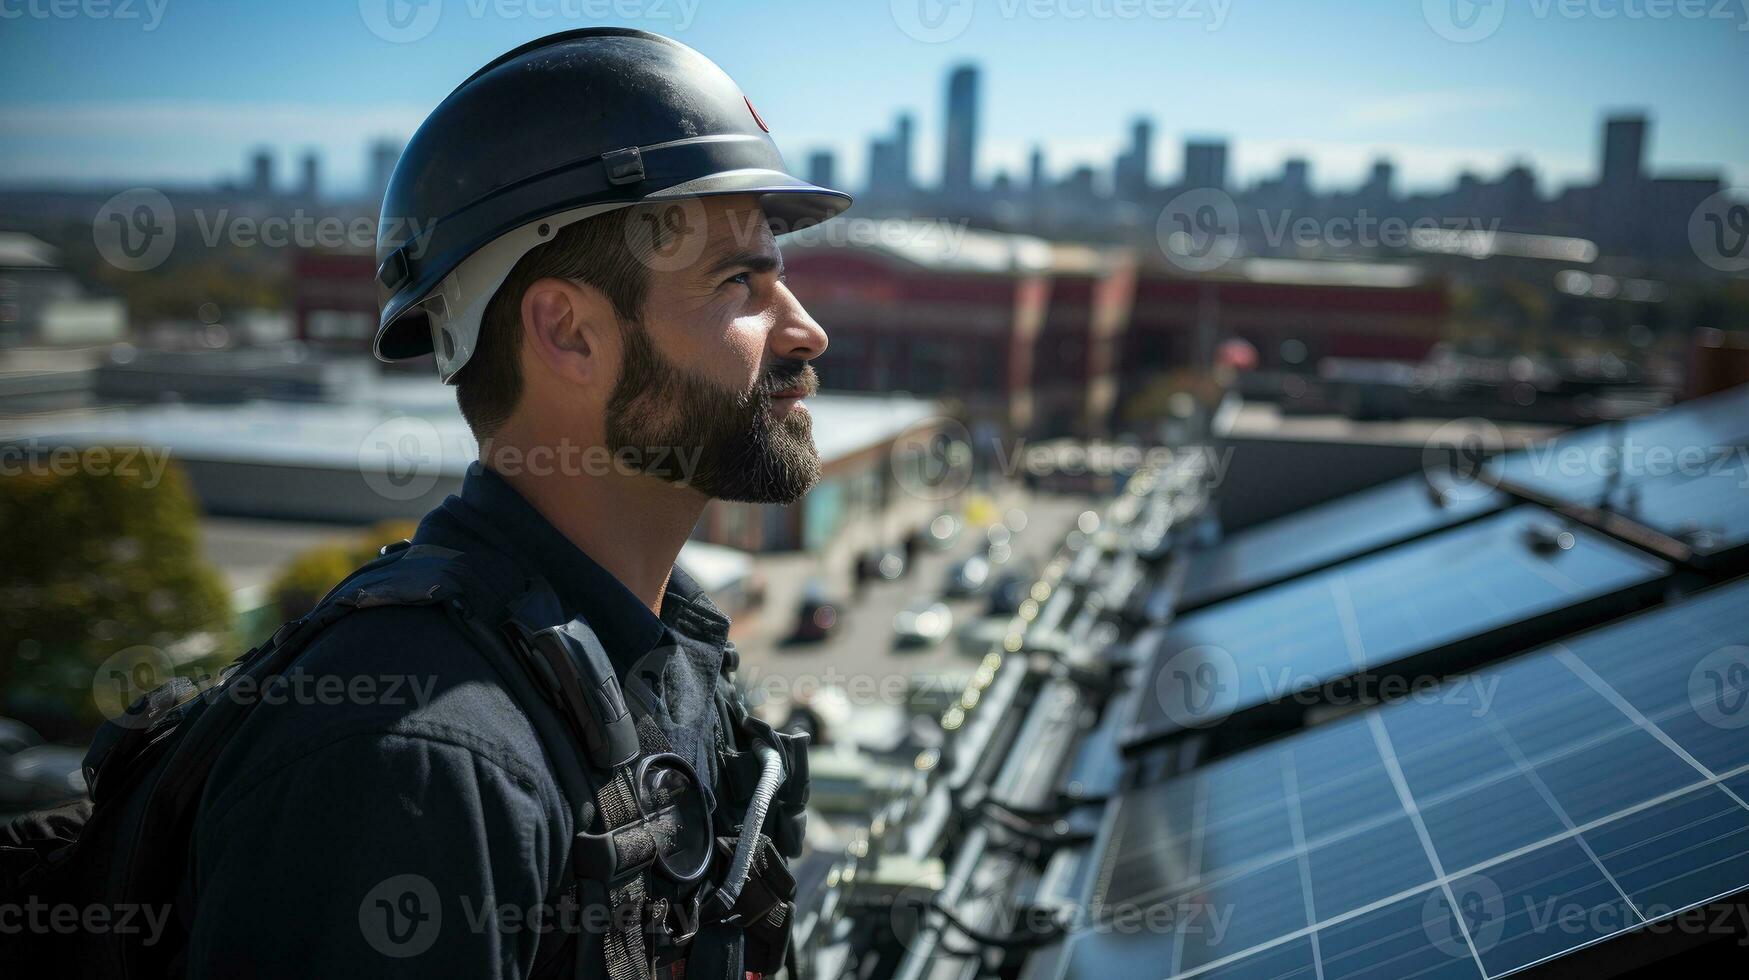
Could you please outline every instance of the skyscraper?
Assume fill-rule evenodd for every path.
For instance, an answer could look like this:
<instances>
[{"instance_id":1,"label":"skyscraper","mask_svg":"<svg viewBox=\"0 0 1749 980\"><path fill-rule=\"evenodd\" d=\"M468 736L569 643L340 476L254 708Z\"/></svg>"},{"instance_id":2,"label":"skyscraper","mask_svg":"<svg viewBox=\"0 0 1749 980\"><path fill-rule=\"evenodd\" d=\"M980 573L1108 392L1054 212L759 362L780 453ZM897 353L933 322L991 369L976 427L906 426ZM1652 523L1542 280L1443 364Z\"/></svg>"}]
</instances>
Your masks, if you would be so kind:
<instances>
[{"instance_id":1,"label":"skyscraper","mask_svg":"<svg viewBox=\"0 0 1749 980\"><path fill-rule=\"evenodd\" d=\"M828 150L819 150L809 154L807 166L807 180L817 186L828 187L836 187L834 154Z\"/></svg>"},{"instance_id":2,"label":"skyscraper","mask_svg":"<svg viewBox=\"0 0 1749 980\"><path fill-rule=\"evenodd\" d=\"M1635 185L1644 178L1644 148L1647 125L1646 116L1634 114L1613 116L1606 120L1602 154L1600 183L1606 188L1619 189Z\"/></svg>"},{"instance_id":3,"label":"skyscraper","mask_svg":"<svg viewBox=\"0 0 1749 980\"><path fill-rule=\"evenodd\" d=\"M1209 188L1224 189L1226 180L1227 144L1223 141L1192 141L1186 143L1184 149L1184 175L1183 180L1186 190Z\"/></svg>"},{"instance_id":4,"label":"skyscraper","mask_svg":"<svg viewBox=\"0 0 1749 980\"><path fill-rule=\"evenodd\" d=\"M1029 156L1028 177L1029 190L1036 194L1040 193L1045 189L1046 179L1044 151L1042 147L1035 145L1032 149Z\"/></svg>"},{"instance_id":5,"label":"skyscraper","mask_svg":"<svg viewBox=\"0 0 1749 980\"><path fill-rule=\"evenodd\" d=\"M299 192L302 197L308 200L314 200L319 194L319 159L317 153L313 150L308 150L303 155L300 162L301 176Z\"/></svg>"},{"instance_id":6,"label":"skyscraper","mask_svg":"<svg viewBox=\"0 0 1749 980\"><path fill-rule=\"evenodd\" d=\"M1136 119L1132 125L1130 144L1117 158L1114 175L1114 189L1119 200L1141 201L1145 198L1149 189L1150 151L1152 136L1152 125L1147 119Z\"/></svg>"},{"instance_id":7,"label":"skyscraper","mask_svg":"<svg viewBox=\"0 0 1749 980\"><path fill-rule=\"evenodd\" d=\"M897 120L894 133L891 137L871 139L869 154L867 191L872 196L894 200L906 198L912 186L910 161L913 136L913 122L910 114L901 114Z\"/></svg>"},{"instance_id":8,"label":"skyscraper","mask_svg":"<svg viewBox=\"0 0 1749 980\"><path fill-rule=\"evenodd\" d=\"M1391 160L1381 159L1374 162L1368 178L1361 191L1363 197L1372 202L1389 200L1394 193L1394 182L1395 168Z\"/></svg>"},{"instance_id":9,"label":"skyscraper","mask_svg":"<svg viewBox=\"0 0 1749 980\"><path fill-rule=\"evenodd\" d=\"M946 125L941 189L949 199L965 200L972 196L975 188L975 149L977 134L977 108L978 68L972 65L960 65L951 72L948 83Z\"/></svg>"},{"instance_id":10,"label":"skyscraper","mask_svg":"<svg viewBox=\"0 0 1749 980\"><path fill-rule=\"evenodd\" d=\"M257 194L270 194L273 189L273 159L269 150L264 147L254 151L251 157L251 190Z\"/></svg>"},{"instance_id":11,"label":"skyscraper","mask_svg":"<svg viewBox=\"0 0 1749 980\"><path fill-rule=\"evenodd\" d=\"M395 165L400 154L400 148L393 140L380 138L371 143L369 151L369 183L367 187L367 194L371 204L380 207L386 192Z\"/></svg>"},{"instance_id":12,"label":"skyscraper","mask_svg":"<svg viewBox=\"0 0 1749 980\"><path fill-rule=\"evenodd\" d=\"M1618 114L1606 118L1598 192L1593 202L1592 234L1603 249L1614 252L1633 252L1644 244L1644 231L1650 224L1643 210L1647 202L1644 160L1647 120L1642 114Z\"/></svg>"}]
</instances>

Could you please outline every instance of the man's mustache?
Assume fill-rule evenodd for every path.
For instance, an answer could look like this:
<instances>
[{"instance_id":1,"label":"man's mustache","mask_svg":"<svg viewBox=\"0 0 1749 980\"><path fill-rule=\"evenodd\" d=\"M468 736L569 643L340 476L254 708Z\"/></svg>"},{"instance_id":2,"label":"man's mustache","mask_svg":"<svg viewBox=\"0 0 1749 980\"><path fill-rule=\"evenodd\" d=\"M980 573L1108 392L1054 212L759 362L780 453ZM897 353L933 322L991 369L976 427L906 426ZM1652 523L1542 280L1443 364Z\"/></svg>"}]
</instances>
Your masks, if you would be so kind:
<instances>
[{"instance_id":1,"label":"man's mustache","mask_svg":"<svg viewBox=\"0 0 1749 980\"><path fill-rule=\"evenodd\" d=\"M774 366L766 371L756 384L752 392L753 396L762 400L771 398L780 392L798 388L802 389L806 397L812 397L818 390L818 377L810 362L803 361L786 361Z\"/></svg>"}]
</instances>

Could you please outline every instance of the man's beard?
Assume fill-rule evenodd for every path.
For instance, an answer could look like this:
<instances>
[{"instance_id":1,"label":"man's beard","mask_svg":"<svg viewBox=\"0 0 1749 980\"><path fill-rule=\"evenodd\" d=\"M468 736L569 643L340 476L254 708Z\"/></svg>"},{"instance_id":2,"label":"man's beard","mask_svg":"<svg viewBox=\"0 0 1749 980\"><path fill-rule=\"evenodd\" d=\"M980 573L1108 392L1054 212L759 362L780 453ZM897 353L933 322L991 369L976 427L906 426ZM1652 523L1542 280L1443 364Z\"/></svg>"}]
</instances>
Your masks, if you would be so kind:
<instances>
[{"instance_id":1,"label":"man's beard","mask_svg":"<svg viewBox=\"0 0 1749 980\"><path fill-rule=\"evenodd\" d=\"M792 504L819 481L819 458L812 439L810 413L798 406L780 421L771 415L772 394L800 386L810 395L817 387L817 378L807 361L783 360L766 371L749 392L737 392L679 368L656 350L641 323L623 324L625 353L620 377L610 397L605 422L610 451L628 454L642 472L674 483L690 485L716 500Z\"/></svg>"}]
</instances>

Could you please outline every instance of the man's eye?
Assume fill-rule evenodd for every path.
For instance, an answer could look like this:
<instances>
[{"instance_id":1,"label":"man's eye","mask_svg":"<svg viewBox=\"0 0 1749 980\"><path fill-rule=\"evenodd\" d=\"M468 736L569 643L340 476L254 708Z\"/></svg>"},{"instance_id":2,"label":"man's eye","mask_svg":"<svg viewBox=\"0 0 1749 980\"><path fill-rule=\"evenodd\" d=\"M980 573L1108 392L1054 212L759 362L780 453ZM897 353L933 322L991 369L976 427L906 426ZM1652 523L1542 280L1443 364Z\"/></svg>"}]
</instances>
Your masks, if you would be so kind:
<instances>
[{"instance_id":1,"label":"man's eye","mask_svg":"<svg viewBox=\"0 0 1749 980\"><path fill-rule=\"evenodd\" d=\"M725 280L725 283L734 283L751 287L751 277L752 273L749 271L736 274Z\"/></svg>"}]
</instances>

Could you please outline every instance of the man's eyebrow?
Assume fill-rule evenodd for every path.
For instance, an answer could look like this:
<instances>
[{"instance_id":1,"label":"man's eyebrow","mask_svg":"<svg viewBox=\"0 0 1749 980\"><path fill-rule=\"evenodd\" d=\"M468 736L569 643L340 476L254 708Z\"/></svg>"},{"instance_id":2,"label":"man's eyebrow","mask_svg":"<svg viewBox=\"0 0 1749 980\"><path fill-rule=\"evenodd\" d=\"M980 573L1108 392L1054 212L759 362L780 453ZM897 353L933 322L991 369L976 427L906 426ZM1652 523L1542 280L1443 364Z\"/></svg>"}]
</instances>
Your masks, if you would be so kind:
<instances>
[{"instance_id":1,"label":"man's eyebrow","mask_svg":"<svg viewBox=\"0 0 1749 980\"><path fill-rule=\"evenodd\" d=\"M747 249L735 252L727 256L710 267L706 273L707 277L716 275L734 268L744 268L757 273L763 273L782 269L781 258L767 251Z\"/></svg>"}]
</instances>

